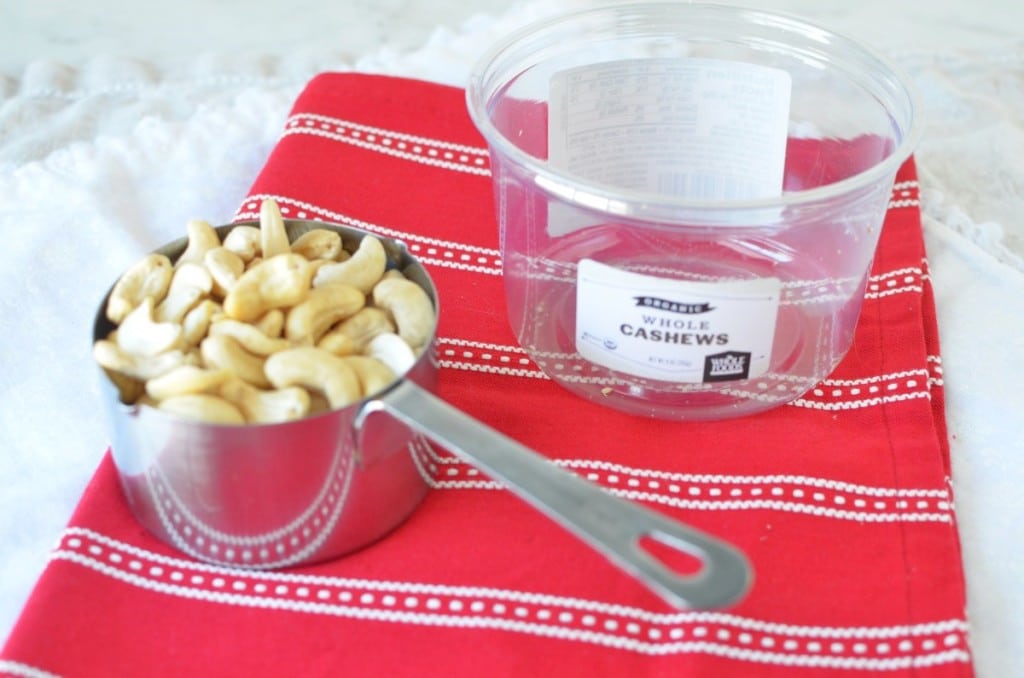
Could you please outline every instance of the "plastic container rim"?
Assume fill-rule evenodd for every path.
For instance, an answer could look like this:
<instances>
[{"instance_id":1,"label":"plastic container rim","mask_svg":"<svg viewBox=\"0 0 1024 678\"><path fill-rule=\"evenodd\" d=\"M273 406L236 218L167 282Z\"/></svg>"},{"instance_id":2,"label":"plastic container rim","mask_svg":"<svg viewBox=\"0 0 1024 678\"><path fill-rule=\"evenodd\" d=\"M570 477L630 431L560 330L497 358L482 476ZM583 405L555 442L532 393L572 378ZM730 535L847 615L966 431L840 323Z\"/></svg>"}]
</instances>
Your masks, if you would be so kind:
<instances>
[{"instance_id":1,"label":"plastic container rim","mask_svg":"<svg viewBox=\"0 0 1024 678\"><path fill-rule=\"evenodd\" d=\"M671 219L673 214L681 211L708 212L759 210L775 210L824 201L857 191L895 173L915 149L921 133L920 98L908 75L882 54L852 38L791 15L736 6L691 3L687 4L656 2L612 5L567 12L534 21L508 34L485 51L471 69L466 94L467 107L471 118L491 148L531 174L539 187L583 208L629 217L657 217ZM813 188L783 193L780 197L736 200L693 199L648 192L616 190L612 187L561 173L513 144L492 123L488 110L489 98L485 98L485 84L490 84L490 67L525 40L552 27L603 15L613 18L626 12L649 13L658 10L685 12L709 12L736 18L761 18L775 24L785 21L787 30L810 32L855 53L859 61L873 61L884 70L876 81L888 80L896 84L905 101L909 123L897 145L887 157L867 169L841 180Z\"/></svg>"}]
</instances>

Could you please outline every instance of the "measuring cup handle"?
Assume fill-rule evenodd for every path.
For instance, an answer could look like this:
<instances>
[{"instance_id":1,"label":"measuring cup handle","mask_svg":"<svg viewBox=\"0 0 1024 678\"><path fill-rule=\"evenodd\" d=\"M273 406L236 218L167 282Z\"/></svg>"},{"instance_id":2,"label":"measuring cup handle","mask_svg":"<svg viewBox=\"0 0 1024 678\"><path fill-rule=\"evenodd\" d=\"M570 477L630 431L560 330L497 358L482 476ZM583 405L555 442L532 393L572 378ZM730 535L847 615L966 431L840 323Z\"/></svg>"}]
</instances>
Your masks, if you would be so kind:
<instances>
[{"instance_id":1,"label":"measuring cup handle","mask_svg":"<svg viewBox=\"0 0 1024 678\"><path fill-rule=\"evenodd\" d=\"M733 546L637 504L618 498L572 473L561 469L542 456L471 417L408 380L404 380L384 394L364 405L355 422L357 433L370 413L384 411L435 441L496 480L586 542L622 569L640 580L669 603L679 608L706 609L723 607L740 600L752 582L752 571L745 557ZM640 546L645 537L699 560L702 568L692 576L678 573Z\"/></svg>"}]
</instances>

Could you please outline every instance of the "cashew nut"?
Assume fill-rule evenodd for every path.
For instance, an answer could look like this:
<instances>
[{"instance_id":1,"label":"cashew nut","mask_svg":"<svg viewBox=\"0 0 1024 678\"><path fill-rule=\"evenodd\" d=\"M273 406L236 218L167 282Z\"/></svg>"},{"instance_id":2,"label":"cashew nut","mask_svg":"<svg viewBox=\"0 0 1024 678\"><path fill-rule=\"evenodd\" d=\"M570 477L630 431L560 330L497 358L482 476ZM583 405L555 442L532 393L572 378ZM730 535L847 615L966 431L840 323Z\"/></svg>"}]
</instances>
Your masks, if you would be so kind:
<instances>
[{"instance_id":1,"label":"cashew nut","mask_svg":"<svg viewBox=\"0 0 1024 678\"><path fill-rule=\"evenodd\" d=\"M269 337L254 325L227 318L223 318L212 323L209 328L209 336L228 336L234 339L247 351L252 354L265 356L275 352L289 348L293 345L286 339Z\"/></svg>"},{"instance_id":2,"label":"cashew nut","mask_svg":"<svg viewBox=\"0 0 1024 678\"><path fill-rule=\"evenodd\" d=\"M345 334L338 333L333 330L323 336L320 340L316 342L316 347L329 351L337 355L353 355L359 352L358 348L355 344L355 340Z\"/></svg>"},{"instance_id":3,"label":"cashew nut","mask_svg":"<svg viewBox=\"0 0 1024 678\"><path fill-rule=\"evenodd\" d=\"M366 297L357 288L344 284L332 284L312 289L306 299L293 307L287 314L285 328L285 337L297 344L315 343L335 323L351 316L364 307Z\"/></svg>"},{"instance_id":4,"label":"cashew nut","mask_svg":"<svg viewBox=\"0 0 1024 678\"><path fill-rule=\"evenodd\" d=\"M281 336L284 328L284 312L280 309L272 309L256 320L251 323L267 336L273 338L277 338Z\"/></svg>"},{"instance_id":5,"label":"cashew nut","mask_svg":"<svg viewBox=\"0 0 1024 678\"><path fill-rule=\"evenodd\" d=\"M245 262L236 254L224 247L220 246L206 252L203 261L214 282L214 292L220 299L231 289L245 270Z\"/></svg>"},{"instance_id":6,"label":"cashew nut","mask_svg":"<svg viewBox=\"0 0 1024 678\"><path fill-rule=\"evenodd\" d=\"M363 397L368 397L382 391L395 381L396 375L391 369L377 358L360 355L351 355L342 358L357 375L362 389Z\"/></svg>"},{"instance_id":7,"label":"cashew nut","mask_svg":"<svg viewBox=\"0 0 1024 678\"><path fill-rule=\"evenodd\" d=\"M172 278L173 268L169 258L161 254L150 254L137 262L122 275L111 291L106 308L106 316L111 322L118 324L146 298L152 298L157 302L161 301L166 294Z\"/></svg>"},{"instance_id":8,"label":"cashew nut","mask_svg":"<svg viewBox=\"0 0 1024 678\"><path fill-rule=\"evenodd\" d=\"M225 369L254 385L263 388L269 387L270 383L264 372L264 357L254 355L246 351L239 342L230 336L220 335L213 335L206 338L200 343L200 351L204 361L207 366Z\"/></svg>"},{"instance_id":9,"label":"cashew nut","mask_svg":"<svg viewBox=\"0 0 1024 678\"><path fill-rule=\"evenodd\" d=\"M321 338L317 345L328 350L337 355L344 355L363 352L369 341L378 334L385 332L395 332L396 328L385 311L372 306L363 308L349 318L345 319Z\"/></svg>"},{"instance_id":10,"label":"cashew nut","mask_svg":"<svg viewBox=\"0 0 1024 678\"><path fill-rule=\"evenodd\" d=\"M153 320L154 305L152 298L146 297L139 306L127 315L116 331L116 343L126 352L144 356L152 356L170 349L178 345L182 337L182 326L175 323L160 323Z\"/></svg>"},{"instance_id":11,"label":"cashew nut","mask_svg":"<svg viewBox=\"0 0 1024 678\"><path fill-rule=\"evenodd\" d=\"M159 322L168 322L181 323L186 313L198 304L200 300L210 294L213 286L213 281L211 275L202 265L193 263L185 263L177 266L166 296L156 308L155 317Z\"/></svg>"},{"instance_id":12,"label":"cashew nut","mask_svg":"<svg viewBox=\"0 0 1024 678\"><path fill-rule=\"evenodd\" d=\"M182 321L183 332L182 337L182 343L186 346L193 347L198 346L200 342L206 335L211 321L218 315L223 315L223 310L219 304L211 299L206 299L187 312Z\"/></svg>"},{"instance_id":13,"label":"cashew nut","mask_svg":"<svg viewBox=\"0 0 1024 678\"><path fill-rule=\"evenodd\" d=\"M186 227L188 238L187 247L175 263L175 268L179 268L186 263L197 264L202 264L207 251L221 246L219 237L214 228L206 221L199 219L188 220Z\"/></svg>"},{"instance_id":14,"label":"cashew nut","mask_svg":"<svg viewBox=\"0 0 1024 678\"><path fill-rule=\"evenodd\" d=\"M247 263L253 260L261 251L262 236L259 228L252 226L240 225L231 229L224 239L223 246L238 256L242 261Z\"/></svg>"},{"instance_id":15,"label":"cashew nut","mask_svg":"<svg viewBox=\"0 0 1024 678\"><path fill-rule=\"evenodd\" d=\"M115 342L108 340L98 340L93 347L93 356L97 363L104 368L143 381L159 376L185 363L186 355L180 350L175 349L151 356L142 356L129 353L120 348Z\"/></svg>"},{"instance_id":16,"label":"cashew nut","mask_svg":"<svg viewBox=\"0 0 1024 678\"><path fill-rule=\"evenodd\" d=\"M337 232L326 229L313 229L303 234L291 243L291 251L302 255L310 260L336 260L344 251L341 237Z\"/></svg>"},{"instance_id":17,"label":"cashew nut","mask_svg":"<svg viewBox=\"0 0 1024 678\"><path fill-rule=\"evenodd\" d=\"M378 360L386 365L397 375L403 375L416 363L416 356L413 350L399 335L392 333L381 333L374 337L367 345L365 354Z\"/></svg>"},{"instance_id":18,"label":"cashew nut","mask_svg":"<svg viewBox=\"0 0 1024 678\"><path fill-rule=\"evenodd\" d=\"M334 260L328 259L311 259L310 263L313 273L313 279L315 279L317 274L321 268L332 265L338 262Z\"/></svg>"},{"instance_id":19,"label":"cashew nut","mask_svg":"<svg viewBox=\"0 0 1024 678\"><path fill-rule=\"evenodd\" d=\"M308 391L310 398L310 404L309 415L315 415L330 411L332 409L330 404L326 397L321 393L317 391Z\"/></svg>"},{"instance_id":20,"label":"cashew nut","mask_svg":"<svg viewBox=\"0 0 1024 678\"><path fill-rule=\"evenodd\" d=\"M261 390L240 379L229 379L220 386L219 392L222 397L237 406L249 423L274 423L299 419L307 415L310 407L310 394L304 389L297 386L274 390Z\"/></svg>"},{"instance_id":21,"label":"cashew nut","mask_svg":"<svg viewBox=\"0 0 1024 678\"><path fill-rule=\"evenodd\" d=\"M156 401L187 394L210 393L232 376L228 370L219 368L206 369L192 365L181 365L157 377L148 380L145 385L145 392Z\"/></svg>"},{"instance_id":22,"label":"cashew nut","mask_svg":"<svg viewBox=\"0 0 1024 678\"><path fill-rule=\"evenodd\" d=\"M119 401L125 404L135 404L145 393L145 383L140 380L109 369L103 368L104 372L117 389L119 393Z\"/></svg>"},{"instance_id":23,"label":"cashew nut","mask_svg":"<svg viewBox=\"0 0 1024 678\"><path fill-rule=\"evenodd\" d=\"M312 272L308 261L300 255L287 253L263 261L257 266L246 271L239 279L224 299L224 310L229 317L244 321L253 321L271 309L291 306L300 302L307 293Z\"/></svg>"},{"instance_id":24,"label":"cashew nut","mask_svg":"<svg viewBox=\"0 0 1024 678\"><path fill-rule=\"evenodd\" d=\"M434 328L435 319L434 308L430 298L420 286L410 280L394 278L382 280L373 289L373 301L376 306L388 312L397 326L399 335L413 348L421 347L427 343Z\"/></svg>"},{"instance_id":25,"label":"cashew nut","mask_svg":"<svg viewBox=\"0 0 1024 678\"><path fill-rule=\"evenodd\" d=\"M365 294L369 293L385 272L387 261L386 253L380 241L375 237L368 235L363 237L356 252L347 260L323 266L317 270L313 283L314 288L333 283L345 283L355 287Z\"/></svg>"},{"instance_id":26,"label":"cashew nut","mask_svg":"<svg viewBox=\"0 0 1024 678\"><path fill-rule=\"evenodd\" d=\"M158 404L158 409L180 417L215 424L245 424L244 417L237 407L222 398L207 394L188 394L165 399Z\"/></svg>"},{"instance_id":27,"label":"cashew nut","mask_svg":"<svg viewBox=\"0 0 1024 678\"><path fill-rule=\"evenodd\" d=\"M273 354L267 359L264 367L266 375L275 388L285 388L291 386L302 386L319 392L326 396L331 408L340 408L357 401L361 398L361 390L359 380L354 370L340 358L322 349L307 346L295 348Z\"/></svg>"},{"instance_id":28,"label":"cashew nut","mask_svg":"<svg viewBox=\"0 0 1024 678\"><path fill-rule=\"evenodd\" d=\"M276 202L270 199L266 199L261 203L260 220L261 241L262 255L266 260L278 255L289 253L291 250L283 218Z\"/></svg>"},{"instance_id":29,"label":"cashew nut","mask_svg":"<svg viewBox=\"0 0 1024 678\"><path fill-rule=\"evenodd\" d=\"M316 345L318 347L328 351L337 356L345 356L357 354L359 350L353 338L345 334L332 330L321 338Z\"/></svg>"}]
</instances>

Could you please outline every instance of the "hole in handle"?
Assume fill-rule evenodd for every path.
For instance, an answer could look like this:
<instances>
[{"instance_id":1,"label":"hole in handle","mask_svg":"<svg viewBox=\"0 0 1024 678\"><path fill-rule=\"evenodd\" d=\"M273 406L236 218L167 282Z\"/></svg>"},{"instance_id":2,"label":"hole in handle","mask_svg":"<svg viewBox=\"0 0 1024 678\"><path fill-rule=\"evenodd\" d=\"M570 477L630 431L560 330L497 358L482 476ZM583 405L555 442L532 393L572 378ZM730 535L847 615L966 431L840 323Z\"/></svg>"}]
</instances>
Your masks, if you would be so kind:
<instances>
[{"instance_id":1,"label":"hole in handle","mask_svg":"<svg viewBox=\"0 0 1024 678\"><path fill-rule=\"evenodd\" d=\"M702 573L706 566L705 562L699 557L680 548L677 541L655 532L646 534L640 537L637 544L640 549L677 575L684 577L694 577Z\"/></svg>"}]
</instances>

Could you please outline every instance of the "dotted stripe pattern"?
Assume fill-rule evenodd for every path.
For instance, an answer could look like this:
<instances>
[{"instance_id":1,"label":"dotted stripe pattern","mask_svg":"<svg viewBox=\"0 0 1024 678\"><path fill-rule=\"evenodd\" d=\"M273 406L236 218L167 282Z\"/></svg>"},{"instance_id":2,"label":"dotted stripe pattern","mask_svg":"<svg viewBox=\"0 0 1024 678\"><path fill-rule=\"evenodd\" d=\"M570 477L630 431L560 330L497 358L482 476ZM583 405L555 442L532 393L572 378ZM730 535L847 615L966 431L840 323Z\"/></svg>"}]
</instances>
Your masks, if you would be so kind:
<instances>
[{"instance_id":1,"label":"dotted stripe pattern","mask_svg":"<svg viewBox=\"0 0 1024 678\"><path fill-rule=\"evenodd\" d=\"M853 380L826 380L794 401L794 406L835 411L852 409L921 398L930 399L933 387L939 385L938 381L932 379L929 370L921 369L901 372L869 378Z\"/></svg>"},{"instance_id":2,"label":"dotted stripe pattern","mask_svg":"<svg viewBox=\"0 0 1024 678\"><path fill-rule=\"evenodd\" d=\"M391 623L511 632L603 646L648 655L704 654L760 664L880 670L969 662L966 621L955 619L912 625L845 627L793 625L712 612L657 613L635 607L514 590L355 579L231 569L163 556L117 541L91 530L72 527L65 531L51 559L73 563L103 575L149 591L220 604L380 621Z\"/></svg>"},{"instance_id":3,"label":"dotted stripe pattern","mask_svg":"<svg viewBox=\"0 0 1024 678\"><path fill-rule=\"evenodd\" d=\"M942 361L941 356L935 355L933 356L927 356L926 363L929 374L929 385L934 389L944 386Z\"/></svg>"},{"instance_id":4,"label":"dotted stripe pattern","mask_svg":"<svg viewBox=\"0 0 1024 678\"><path fill-rule=\"evenodd\" d=\"M439 363L442 368L536 379L549 379L549 374L557 374L562 380L615 386L619 381L605 375L607 371L571 353L552 353L540 355L535 363L521 347L477 342L441 336L438 340ZM819 385L787 405L796 407L832 411L855 409L922 398L931 399L933 389L943 386L941 359L933 355L928 362L928 369L911 370L857 379L824 379ZM788 375L773 375L769 374L751 381L743 391L735 391L744 397L783 400L806 389L806 384ZM681 391L698 391L709 387L703 384L679 384L672 387Z\"/></svg>"},{"instance_id":5,"label":"dotted stripe pattern","mask_svg":"<svg viewBox=\"0 0 1024 678\"><path fill-rule=\"evenodd\" d=\"M234 220L259 219L259 204L263 199L272 198L278 203L284 217L346 224L373 233L405 242L410 252L425 264L496 276L503 275L501 255L498 250L427 237L352 218L347 215L283 196L270 194L251 195L235 215ZM848 299L853 293L858 283L854 278L789 281L784 283L780 304L787 305L830 304ZM929 278L925 261L921 267L907 268L870 276L864 296L865 300L875 300L898 294L911 292L920 294ZM529 275L539 279L575 283L576 264L539 258L534 263L538 268ZM707 281L722 280L708 276L695 276L695 280ZM654 275L656 270L643 271Z\"/></svg>"},{"instance_id":6,"label":"dotted stripe pattern","mask_svg":"<svg viewBox=\"0 0 1024 678\"><path fill-rule=\"evenodd\" d=\"M282 137L294 134L309 134L360 147L372 151L449 170L490 176L489 153L487 149L457 144L365 125L333 117L316 114L301 113L291 116L286 122ZM915 180L895 182L887 208L892 209L920 208L919 182Z\"/></svg>"},{"instance_id":7,"label":"dotted stripe pattern","mask_svg":"<svg viewBox=\"0 0 1024 678\"><path fill-rule=\"evenodd\" d=\"M575 472L612 493L625 498L688 510L713 511L734 510L771 510L866 523L923 522L953 524L955 507L948 489L874 487L804 476L739 476L686 474L635 468L593 460L554 460L554 464ZM503 490L503 485L486 477L481 471L445 451L436 449L422 439L413 445L417 463L428 484L436 490Z\"/></svg>"},{"instance_id":8,"label":"dotted stripe pattern","mask_svg":"<svg viewBox=\"0 0 1024 678\"><path fill-rule=\"evenodd\" d=\"M489 155L486 149L452 143L365 125L324 115L301 113L287 119L282 137L299 134L315 136L351 145L374 152L443 169L489 177L491 173L489 166Z\"/></svg>"},{"instance_id":9,"label":"dotted stripe pattern","mask_svg":"<svg viewBox=\"0 0 1024 678\"><path fill-rule=\"evenodd\" d=\"M860 281L854 278L824 278L813 280L797 280L783 282L780 305L832 304L848 300L855 293ZM921 268L907 268L870 276L864 296L866 300L880 299L895 294L910 292L920 293L929 277L923 264ZM532 262L535 267L529 275L538 279L575 285L576 271L575 263L539 258ZM729 279L718 276L694 274L692 280L702 282L723 282ZM667 270L656 267L644 266L629 270L654 275ZM671 273L678 274L678 270Z\"/></svg>"},{"instance_id":10,"label":"dotted stripe pattern","mask_svg":"<svg viewBox=\"0 0 1024 678\"><path fill-rule=\"evenodd\" d=\"M539 379L551 378L518 346L479 342L447 337L439 337L437 341L439 365L443 368ZM572 358L567 354L566 359Z\"/></svg>"},{"instance_id":11,"label":"dotted stripe pattern","mask_svg":"<svg viewBox=\"0 0 1024 678\"><path fill-rule=\"evenodd\" d=\"M214 530L200 518L193 515L155 468L147 473L146 487L150 493L163 529L178 549L196 558L232 565L261 568L281 568L301 562L317 551L331 533L340 518L345 505L352 477L350 470L352 456L346 452L336 455L321 490L306 510L290 524L269 532L252 535L236 535Z\"/></svg>"},{"instance_id":12,"label":"dotted stripe pattern","mask_svg":"<svg viewBox=\"0 0 1024 678\"><path fill-rule=\"evenodd\" d=\"M265 199L272 199L277 202L284 217L289 218L344 224L405 243L410 252L425 264L497 276L502 274L502 261L498 250L438 239L395 229L353 218L341 213L326 209L310 203L275 194L254 194L249 197L235 215L234 221L259 219L260 202Z\"/></svg>"},{"instance_id":13,"label":"dotted stripe pattern","mask_svg":"<svg viewBox=\"0 0 1024 678\"><path fill-rule=\"evenodd\" d=\"M865 299L878 299L901 293L908 292L923 293L925 283L931 279L927 269L927 262L922 262L922 267L905 268L876 275L870 276L865 294Z\"/></svg>"},{"instance_id":14,"label":"dotted stripe pattern","mask_svg":"<svg viewBox=\"0 0 1024 678\"><path fill-rule=\"evenodd\" d=\"M896 182L893 187L888 207L889 209L920 208L919 182L915 180L906 181Z\"/></svg>"}]
</instances>

